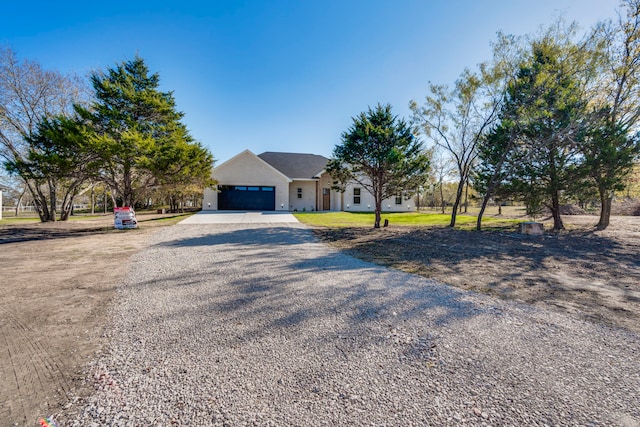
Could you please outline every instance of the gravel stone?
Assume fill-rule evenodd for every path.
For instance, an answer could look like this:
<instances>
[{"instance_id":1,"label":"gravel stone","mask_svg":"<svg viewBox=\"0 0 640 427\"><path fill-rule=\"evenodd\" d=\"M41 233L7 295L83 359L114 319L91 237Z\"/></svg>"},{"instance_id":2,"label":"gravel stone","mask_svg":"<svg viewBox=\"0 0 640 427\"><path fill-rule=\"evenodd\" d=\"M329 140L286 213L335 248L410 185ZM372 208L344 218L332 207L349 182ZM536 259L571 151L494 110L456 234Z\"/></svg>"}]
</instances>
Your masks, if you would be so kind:
<instances>
[{"instance_id":1,"label":"gravel stone","mask_svg":"<svg viewBox=\"0 0 640 427\"><path fill-rule=\"evenodd\" d=\"M111 320L105 333L110 342L91 364L87 379L96 391L57 416L65 426L107 425L112 426L213 426L352 425L356 426L491 425L640 425L640 337L632 332L589 323L571 316L460 290L420 277L367 263L339 252L320 242L302 224L176 225L153 234L150 246L136 256L111 308Z\"/></svg>"}]
</instances>

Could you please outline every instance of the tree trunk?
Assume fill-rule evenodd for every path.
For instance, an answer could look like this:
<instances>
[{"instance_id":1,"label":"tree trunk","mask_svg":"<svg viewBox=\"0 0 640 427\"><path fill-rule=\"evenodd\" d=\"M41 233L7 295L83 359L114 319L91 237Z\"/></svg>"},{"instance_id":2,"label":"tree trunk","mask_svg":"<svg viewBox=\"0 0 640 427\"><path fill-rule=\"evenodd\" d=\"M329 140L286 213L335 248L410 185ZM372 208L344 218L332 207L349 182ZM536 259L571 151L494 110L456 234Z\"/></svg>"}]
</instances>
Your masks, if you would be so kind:
<instances>
[{"instance_id":1,"label":"tree trunk","mask_svg":"<svg viewBox=\"0 0 640 427\"><path fill-rule=\"evenodd\" d=\"M553 218L554 223L553 230L557 231L565 229L564 227L560 213L560 209L559 196L556 191L552 197L552 202L551 211Z\"/></svg>"},{"instance_id":2,"label":"tree trunk","mask_svg":"<svg viewBox=\"0 0 640 427\"><path fill-rule=\"evenodd\" d=\"M456 194L456 198L453 206L450 224L449 223L449 227L454 227L456 223L456 221L457 211L460 205L462 197L462 195L464 187L464 180L461 180L458 185Z\"/></svg>"},{"instance_id":3,"label":"tree trunk","mask_svg":"<svg viewBox=\"0 0 640 427\"><path fill-rule=\"evenodd\" d=\"M380 228L381 216L381 202L382 202L379 196L377 196L375 202L375 217L374 228Z\"/></svg>"},{"instance_id":4,"label":"tree trunk","mask_svg":"<svg viewBox=\"0 0 640 427\"><path fill-rule=\"evenodd\" d=\"M123 190L122 199L123 207L134 207L134 202L133 179L131 171L131 166L127 164L124 166L123 179Z\"/></svg>"},{"instance_id":5,"label":"tree trunk","mask_svg":"<svg viewBox=\"0 0 640 427\"><path fill-rule=\"evenodd\" d=\"M93 215L95 212L95 194L94 187L92 184L91 189L90 199L91 201L91 214Z\"/></svg>"},{"instance_id":6,"label":"tree trunk","mask_svg":"<svg viewBox=\"0 0 640 427\"><path fill-rule=\"evenodd\" d=\"M35 207L39 216L41 222L46 222L50 221L50 214L46 196L42 192L38 186L31 183L27 182L27 187L31 195Z\"/></svg>"},{"instance_id":7,"label":"tree trunk","mask_svg":"<svg viewBox=\"0 0 640 427\"><path fill-rule=\"evenodd\" d=\"M468 195L469 183L469 179L467 178L465 186L465 190L464 209L464 213L468 213Z\"/></svg>"},{"instance_id":8,"label":"tree trunk","mask_svg":"<svg viewBox=\"0 0 640 427\"><path fill-rule=\"evenodd\" d=\"M607 190L600 190L600 196L601 206L599 222L596 226L597 230L603 230L607 228L609 224L610 220L612 200L612 196L608 194Z\"/></svg>"},{"instance_id":9,"label":"tree trunk","mask_svg":"<svg viewBox=\"0 0 640 427\"><path fill-rule=\"evenodd\" d=\"M40 221L42 222L46 222L48 217L48 207L45 203L44 206L41 202L40 196L39 194L32 191L32 194L33 204L39 216Z\"/></svg>"},{"instance_id":10,"label":"tree trunk","mask_svg":"<svg viewBox=\"0 0 640 427\"><path fill-rule=\"evenodd\" d=\"M476 231L481 231L482 225L482 218L487 205L490 198L490 193L488 192L484 196L480 211L477 218L476 229Z\"/></svg>"},{"instance_id":11,"label":"tree trunk","mask_svg":"<svg viewBox=\"0 0 640 427\"><path fill-rule=\"evenodd\" d=\"M19 213L19 208L22 203L22 200L24 196L26 189L24 192L23 190L18 198L15 209L15 216L18 217Z\"/></svg>"},{"instance_id":12,"label":"tree trunk","mask_svg":"<svg viewBox=\"0 0 640 427\"><path fill-rule=\"evenodd\" d=\"M56 190L55 186L50 183L49 182L50 204L50 216L49 221L51 221L55 222L57 218L56 217L56 209L57 197Z\"/></svg>"},{"instance_id":13,"label":"tree trunk","mask_svg":"<svg viewBox=\"0 0 640 427\"><path fill-rule=\"evenodd\" d=\"M445 203L443 191L443 186L441 181L439 188L440 188L441 206L441 210L442 214L445 214Z\"/></svg>"},{"instance_id":14,"label":"tree trunk","mask_svg":"<svg viewBox=\"0 0 640 427\"><path fill-rule=\"evenodd\" d=\"M71 198L67 202L63 203L60 216L61 221L66 221L68 220L70 215L73 215L73 197L69 197Z\"/></svg>"}]
</instances>

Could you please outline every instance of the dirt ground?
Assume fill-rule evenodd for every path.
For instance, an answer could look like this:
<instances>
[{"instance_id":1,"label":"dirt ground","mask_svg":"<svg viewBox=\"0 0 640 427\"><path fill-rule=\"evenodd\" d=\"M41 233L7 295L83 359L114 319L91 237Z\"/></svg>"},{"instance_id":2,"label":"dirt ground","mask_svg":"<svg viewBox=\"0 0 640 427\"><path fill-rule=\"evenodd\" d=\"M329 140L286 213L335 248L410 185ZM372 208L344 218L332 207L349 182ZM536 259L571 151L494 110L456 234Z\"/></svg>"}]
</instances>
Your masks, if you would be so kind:
<instances>
[{"instance_id":1,"label":"dirt ground","mask_svg":"<svg viewBox=\"0 0 640 427\"><path fill-rule=\"evenodd\" d=\"M170 215L138 215L139 228L131 230L114 230L112 215L103 218L43 224L37 223L26 225L0 225L0 426L35 426L39 417L51 416L69 403L69 393L73 389L77 392L82 386L84 364L93 358L102 344L102 328L105 323L106 308L124 274L130 258L145 245L146 237L160 227L174 223L178 220L157 221Z\"/></svg>"},{"instance_id":2,"label":"dirt ground","mask_svg":"<svg viewBox=\"0 0 640 427\"><path fill-rule=\"evenodd\" d=\"M566 231L538 236L520 235L513 229L496 229L479 233L445 228L425 228L389 227L376 230L372 228L351 228L339 230L315 229L316 234L333 245L363 259L427 277L462 288L572 313L589 320L640 332L640 217L612 217L609 229L602 231L593 231L598 218L593 216L563 216ZM546 220L545 229L552 229L552 223Z\"/></svg>"},{"instance_id":3,"label":"dirt ground","mask_svg":"<svg viewBox=\"0 0 640 427\"><path fill-rule=\"evenodd\" d=\"M85 365L106 341L103 335L107 307L125 273L129 260L146 245L147 237L160 227L172 224L179 220L157 221L171 215L140 215L140 228L133 230L113 230L113 217L50 224L0 225L0 425L36 426L37 418L56 414L71 404L68 396L82 392ZM614 217L609 230L592 232L597 217L565 216L569 231L541 236L522 236L509 229L479 233L441 228L354 228L339 230L315 229L316 235L357 256L468 289L571 312L591 320L640 332L640 217Z\"/></svg>"}]
</instances>

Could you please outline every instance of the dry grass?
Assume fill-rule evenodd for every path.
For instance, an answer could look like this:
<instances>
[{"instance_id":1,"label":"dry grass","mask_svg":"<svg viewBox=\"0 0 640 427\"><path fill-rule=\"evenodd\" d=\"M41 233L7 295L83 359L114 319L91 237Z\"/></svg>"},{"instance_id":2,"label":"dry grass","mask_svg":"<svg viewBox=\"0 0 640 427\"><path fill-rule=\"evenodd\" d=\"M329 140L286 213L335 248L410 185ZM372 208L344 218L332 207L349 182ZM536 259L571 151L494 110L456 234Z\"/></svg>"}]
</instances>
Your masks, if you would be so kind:
<instances>
[{"instance_id":1,"label":"dry grass","mask_svg":"<svg viewBox=\"0 0 640 427\"><path fill-rule=\"evenodd\" d=\"M594 232L589 221L598 222L592 217L573 218L565 217L571 230L560 233L548 233L543 236L525 236L506 229L479 233L442 227L392 227L385 229L361 228L318 228L314 231L321 238L333 245L363 259L434 279L455 286L536 305L542 305L573 313L592 320L640 332L640 217L616 217L609 229L601 232Z\"/></svg>"}]
</instances>

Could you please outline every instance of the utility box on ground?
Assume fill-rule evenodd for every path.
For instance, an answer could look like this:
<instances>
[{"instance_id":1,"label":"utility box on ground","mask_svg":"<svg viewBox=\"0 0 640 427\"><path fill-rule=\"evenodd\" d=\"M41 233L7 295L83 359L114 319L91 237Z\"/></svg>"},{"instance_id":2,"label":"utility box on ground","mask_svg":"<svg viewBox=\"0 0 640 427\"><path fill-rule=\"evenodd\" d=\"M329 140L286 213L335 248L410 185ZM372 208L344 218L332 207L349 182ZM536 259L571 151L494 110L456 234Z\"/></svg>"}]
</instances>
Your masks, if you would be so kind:
<instances>
[{"instance_id":1,"label":"utility box on ground","mask_svg":"<svg viewBox=\"0 0 640 427\"><path fill-rule=\"evenodd\" d=\"M521 234L534 235L539 235L544 234L544 224L537 222L523 222L519 224L519 231Z\"/></svg>"}]
</instances>

